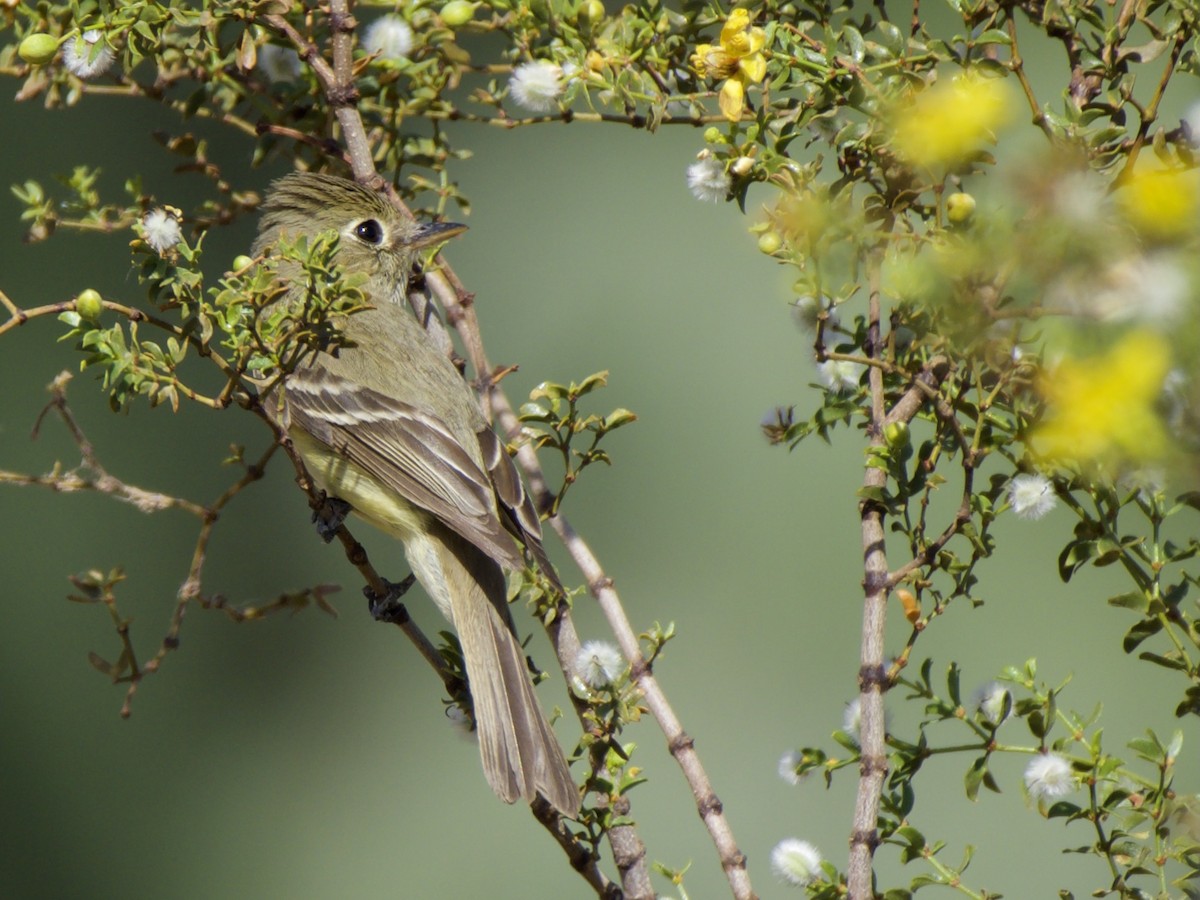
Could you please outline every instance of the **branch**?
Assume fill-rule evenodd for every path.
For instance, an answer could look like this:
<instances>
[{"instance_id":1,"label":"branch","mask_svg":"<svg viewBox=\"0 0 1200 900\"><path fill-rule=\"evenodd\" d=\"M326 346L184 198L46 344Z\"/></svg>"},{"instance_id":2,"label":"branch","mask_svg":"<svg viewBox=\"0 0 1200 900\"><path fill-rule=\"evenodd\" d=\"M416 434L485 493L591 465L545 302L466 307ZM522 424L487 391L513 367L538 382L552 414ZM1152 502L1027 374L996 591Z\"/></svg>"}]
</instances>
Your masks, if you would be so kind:
<instances>
[{"instance_id":1,"label":"branch","mask_svg":"<svg viewBox=\"0 0 1200 900\"><path fill-rule=\"evenodd\" d=\"M412 214L375 170L369 141L356 105L358 93L353 81L352 62L353 34L356 23L345 0L333 0L330 5L333 65L329 65L313 45L280 15L267 15L263 20L290 39L304 60L313 68L336 115L346 143L350 166L356 179L364 185L385 190L399 210L410 218ZM534 807L534 815L566 850L574 868L603 896L612 896L615 889L597 869L594 861L581 867L579 860L593 856L570 833L555 813ZM626 896L652 898L654 894L644 860L644 850L632 826L622 826L623 845L627 848L632 836L641 853L630 854L627 850L619 854L623 859L634 859L638 862L622 870ZM356 564L374 590L378 591L383 582L370 566L361 547L341 524L337 533L352 563ZM298 476L307 487L311 503L318 500L300 461L289 447L285 446L298 468ZM451 304L445 302L446 279L434 277L431 281L442 286L443 303L450 317L452 307L461 307L457 294L450 288ZM433 664L429 649L414 639L422 653ZM570 671L571 658L559 657L565 673ZM400 625L413 640L407 628L411 624L406 614ZM491 369L476 365L476 371L483 374ZM476 336L475 343L482 358L482 347ZM578 648L578 637L573 635L573 645ZM285 435L280 434L281 441L289 445ZM565 620L567 612L564 608L560 614ZM444 674L439 657L438 670ZM455 693L448 682L447 688Z\"/></svg>"},{"instance_id":2,"label":"branch","mask_svg":"<svg viewBox=\"0 0 1200 900\"><path fill-rule=\"evenodd\" d=\"M73 376L64 371L49 384L51 399L36 420L32 435L36 440L47 413L53 411L66 426L81 455L81 468L89 470L88 476L75 471L63 474L57 463L51 475L32 476L0 471L0 483L41 485L57 491L93 490L131 504L146 513L176 508L198 517L201 523L187 577L179 590L170 624L155 655L142 666L138 666L128 631L128 622L118 616L111 581L100 587L100 596L116 623L123 649L120 661L114 665L102 664L93 653L93 663L113 677L114 682L128 682L128 687L120 715L126 718L131 714L131 704L142 678L157 672L166 656L179 645L179 632L188 603L197 598L209 542L222 510L245 488L262 477L266 465L278 448L274 444L211 504L206 505L133 486L110 474L100 462L92 444L75 418L66 400L66 388ZM72 579L78 589L87 590L86 579ZM5 305L15 309L5 297Z\"/></svg>"},{"instance_id":3,"label":"branch","mask_svg":"<svg viewBox=\"0 0 1200 900\"><path fill-rule=\"evenodd\" d=\"M134 506L142 512L151 513L173 508L180 509L203 520L209 513L209 509L186 499L144 489L127 483L109 473L98 460L93 447L82 430L66 402L65 392L72 375L66 370L57 376L48 387L53 397L39 415L31 434L32 440L38 437L46 414L53 410L65 424L81 454L81 466L64 473L57 462L50 473L38 476L0 470L0 483L41 486L62 493L90 491L106 494ZM81 473L78 469L86 469L88 474Z\"/></svg>"},{"instance_id":4,"label":"branch","mask_svg":"<svg viewBox=\"0 0 1200 900\"><path fill-rule=\"evenodd\" d=\"M887 767L882 693L886 688L883 661L888 575L884 526L885 508L877 501L866 499L860 505L861 531L864 556L864 600L860 655L859 684L860 722L859 737L861 753L860 774L851 830L847 883L849 900L870 900L873 896L873 854L879 842L877 823L882 789ZM871 358L879 358L885 350L881 337L880 254L876 250L869 259L868 331L864 349ZM871 414L867 434L873 448L884 444L883 430L885 422L883 372L878 366L868 369ZM884 468L867 465L862 489L868 497L885 488L888 476ZM919 403L916 390L909 390L914 416Z\"/></svg>"},{"instance_id":5,"label":"branch","mask_svg":"<svg viewBox=\"0 0 1200 900\"><path fill-rule=\"evenodd\" d=\"M705 770L694 748L694 741L684 730L642 654L637 636L608 577L589 547L563 515L554 515L548 522L583 573L591 594L598 602L631 668L631 677L643 694L647 705L667 740L668 748L683 772L692 791L697 807L715 845L735 898L755 897L746 868L746 860L738 846ZM446 310L447 316L462 338L469 359L476 373L486 373L492 370L483 349L481 335L473 305L465 301L468 296L451 269L443 264L441 271L428 273L427 282ZM516 455L537 504L545 510L552 502L552 497L535 452L528 444L523 444ZM512 436L520 432L519 422L507 397L495 383L488 385L488 393L501 433Z\"/></svg>"}]
</instances>

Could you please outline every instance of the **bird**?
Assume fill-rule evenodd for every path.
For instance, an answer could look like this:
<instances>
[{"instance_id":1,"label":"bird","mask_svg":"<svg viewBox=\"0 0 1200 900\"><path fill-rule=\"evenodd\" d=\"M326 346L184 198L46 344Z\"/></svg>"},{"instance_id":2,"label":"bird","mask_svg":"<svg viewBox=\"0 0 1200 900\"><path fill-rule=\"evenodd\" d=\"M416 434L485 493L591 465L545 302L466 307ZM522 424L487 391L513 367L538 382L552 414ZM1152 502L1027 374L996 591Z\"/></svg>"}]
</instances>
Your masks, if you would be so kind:
<instances>
[{"instance_id":1,"label":"bird","mask_svg":"<svg viewBox=\"0 0 1200 900\"><path fill-rule=\"evenodd\" d=\"M455 223L421 223L404 217L383 195L357 182L329 174L295 172L276 180L267 191L253 252L260 256L284 237L290 241L337 232L334 260L344 274L366 275L363 288L369 308L344 318L344 344L334 352L313 352L264 397L264 409L287 435L316 486L377 528L401 541L412 573L456 631L462 649L485 777L496 795L507 803L544 798L561 816L576 817L581 799L563 752L537 700L509 610L504 571L523 568L528 554L557 591L563 587L541 544L541 522L508 452L484 417L474 391L407 305L407 281L422 250L467 230ZM284 303L303 303L305 286L299 264L280 261L278 272L288 285Z\"/></svg>"}]
</instances>

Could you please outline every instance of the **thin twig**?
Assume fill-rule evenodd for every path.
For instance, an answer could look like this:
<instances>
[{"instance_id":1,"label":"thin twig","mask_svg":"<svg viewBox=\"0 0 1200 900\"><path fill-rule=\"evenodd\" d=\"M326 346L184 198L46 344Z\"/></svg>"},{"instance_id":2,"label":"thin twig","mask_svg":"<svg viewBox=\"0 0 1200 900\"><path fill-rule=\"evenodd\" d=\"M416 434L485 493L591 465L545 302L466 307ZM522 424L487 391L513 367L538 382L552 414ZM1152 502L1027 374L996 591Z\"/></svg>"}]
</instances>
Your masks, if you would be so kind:
<instances>
[{"instance_id":1,"label":"thin twig","mask_svg":"<svg viewBox=\"0 0 1200 900\"><path fill-rule=\"evenodd\" d=\"M304 60L313 68L337 117L346 146L348 159L356 180L365 185L386 190L386 182L376 172L369 142L356 103L358 95L354 85L351 55L355 23L346 0L333 0L330 5L333 65L329 64L311 43L280 15L264 16L265 22L291 40ZM577 863L581 856L589 856L582 843L572 837L555 813L534 808L535 816L567 851L573 865L601 896L613 896L613 888L593 865L580 867ZM374 590L379 581L360 546L350 538L343 524L337 531L352 562L357 563ZM654 897L644 863L634 869L635 879L625 884L627 897ZM303 466L287 446L289 455L298 466L298 478L307 483ZM400 210L411 218L411 213L392 191L387 191ZM420 641L414 641L432 664L428 647L421 647ZM458 296L451 291L455 306L460 306ZM565 672L570 662L559 657ZM445 668L438 662L436 666L445 677ZM308 484L310 499L314 499L312 484ZM444 285L445 278L429 278ZM281 441L288 444L285 434L280 436ZM478 372L490 370L476 367Z\"/></svg>"},{"instance_id":2,"label":"thin twig","mask_svg":"<svg viewBox=\"0 0 1200 900\"><path fill-rule=\"evenodd\" d=\"M1010 56L1009 67L1018 80L1031 111L1031 119L1049 138L1053 138L1054 132L1039 103L1025 71L1023 59L1018 48L1017 26L1015 18L1010 14L1007 21L1007 30L1010 37Z\"/></svg>"},{"instance_id":3,"label":"thin twig","mask_svg":"<svg viewBox=\"0 0 1200 900\"><path fill-rule=\"evenodd\" d=\"M65 371L57 376L48 387L52 396L36 420L31 437L37 439L46 414L52 410L66 426L81 455L81 467L64 473L58 464L46 475L36 476L0 470L0 483L42 486L58 492L92 491L109 495L144 512L149 513L170 509L179 509L203 519L208 515L209 509L192 501L155 491L149 491L127 483L109 473L99 460L92 445L75 418L66 400L66 388L73 375Z\"/></svg>"},{"instance_id":4,"label":"thin twig","mask_svg":"<svg viewBox=\"0 0 1200 900\"><path fill-rule=\"evenodd\" d=\"M128 684L120 715L125 718L131 714L133 699L142 679L157 672L168 654L179 646L179 634L188 603L197 600L211 535L223 509L244 489L261 478L270 459L278 449L276 443L269 446L255 463L246 466L243 475L221 493L214 502L207 505L130 485L108 472L100 461L94 447L75 417L66 399L66 390L72 376L64 371L49 384L51 399L36 419L31 437L36 439L48 413L53 412L64 424L81 455L80 469L63 473L59 464L49 475L36 476L0 471L0 483L36 485L63 492L93 490L130 504L146 514L177 508L201 519L201 524L187 577L179 590L169 626L155 655L143 665L138 665L127 622L119 615L111 586L106 586L101 597L114 620L123 649L118 664L100 666L114 676L114 681Z\"/></svg>"},{"instance_id":5,"label":"thin twig","mask_svg":"<svg viewBox=\"0 0 1200 900\"><path fill-rule=\"evenodd\" d=\"M1115 182L1120 183L1134 171L1140 152L1148 136L1151 125L1156 121L1158 109L1181 55L1188 38L1187 29L1180 29L1172 45L1169 57L1161 77L1150 102L1143 111L1139 106L1140 124L1132 145L1128 151L1124 165Z\"/></svg>"},{"instance_id":6,"label":"thin twig","mask_svg":"<svg viewBox=\"0 0 1200 900\"><path fill-rule=\"evenodd\" d=\"M618 900L626 896L619 886L612 882L600 869L597 860L566 826L564 820L540 796L532 806L533 815L555 839L566 854L572 866L593 888L597 896L603 900Z\"/></svg>"},{"instance_id":7,"label":"thin twig","mask_svg":"<svg viewBox=\"0 0 1200 900\"><path fill-rule=\"evenodd\" d=\"M550 518L547 523L556 532L583 573L590 592L597 600L631 668L631 677L643 693L645 701L667 739L668 748L681 768L693 792L697 807L715 845L734 894L738 899L755 897L749 880L745 857L739 849L707 774L694 749L692 738L687 735L641 653L640 645L611 581L586 543L561 514ZM461 302L465 293L452 270L444 265L439 273L430 273L427 282L446 310L448 320L453 323L462 339L469 359L476 372L490 372L491 368L483 349L480 331L473 304ZM550 507L552 498L535 452L527 443L518 450L517 458L537 504L543 509ZM520 426L510 402L499 386L491 384L488 393L500 432L510 436L519 434Z\"/></svg>"}]
</instances>

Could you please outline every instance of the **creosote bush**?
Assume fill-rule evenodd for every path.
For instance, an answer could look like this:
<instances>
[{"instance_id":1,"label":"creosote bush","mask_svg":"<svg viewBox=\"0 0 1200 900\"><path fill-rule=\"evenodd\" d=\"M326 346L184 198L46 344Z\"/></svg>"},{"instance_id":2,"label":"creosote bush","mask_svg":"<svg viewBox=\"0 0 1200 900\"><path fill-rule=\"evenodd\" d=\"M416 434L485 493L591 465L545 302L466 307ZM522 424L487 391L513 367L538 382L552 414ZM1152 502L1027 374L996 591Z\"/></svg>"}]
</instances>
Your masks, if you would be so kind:
<instances>
[{"instance_id":1,"label":"creosote bush","mask_svg":"<svg viewBox=\"0 0 1200 900\"><path fill-rule=\"evenodd\" d=\"M28 241L64 240L63 232L126 232L145 298L104 297L82 282L76 295L39 306L1 292L0 342L24 341L26 320L55 315L117 411L137 402L263 415L260 397L308 354L347 351L338 324L364 307L360 280L336 267L336 237L282 247L276 256L208 261L204 236L257 210L262 184L231 184L192 127L201 118L236 134L255 161L351 172L418 216L466 215L471 207L454 180L462 121L502 128L694 127L696 158L679 162L680 191L741 208L764 264L788 269L792 295L745 301L790 304L818 368L810 393L785 400L761 425L767 441L790 448L811 437L866 444L863 483L845 492L860 508L864 556L859 695L831 747L802 746L780 760L782 777L859 778L848 860L799 838L782 838L764 869L811 896L899 899L936 884L976 897L998 896L968 882L969 847L945 853L936 812L919 804L925 762L937 754L961 756L967 796L1001 789L992 764L1001 753L1026 759L1021 788L1041 816L1063 820L1068 846L1096 857L1096 894L1133 898L1200 895L1200 799L1173 786L1189 761L1180 733L1119 739L1071 708L1070 689L1050 663L1017 656L974 697L962 694L963 662L921 658L921 639L953 607L984 602L978 564L1005 551L992 532L998 516L1035 520L1062 506L1076 521L1055 552L1064 582L1088 565L1117 567L1128 588L1107 601L1129 618L1124 637L1105 652L1133 653L1176 678L1172 697L1154 697L1181 718L1200 715L1196 513L1200 263L1200 105L1200 12L1192 0L948 0L935 4L791 2L604 5L596 0L377 4L100 4L86 1L0 8L0 68L23 102L68 107L105 94L161 108L160 146L208 182L207 197L188 209L147 193L131 167L121 196L102 196L87 160L50 186L9 171ZM658 723L694 794L735 897L753 897L749 871L699 760L650 670L675 628L632 629L603 568L566 522L568 489L591 463L612 461L601 441L636 418L632 411L591 412L606 373L541 386L514 410L487 361L465 289L441 260L428 258L408 287L418 313L435 301L449 312L496 419L614 630L614 644L578 641L571 624L572 603L528 572L519 589L555 641L579 723L576 776L589 792L579 822L544 822L597 895L652 896L632 792L648 776L624 730L648 714ZM268 605L236 607L204 590L204 551L219 509L291 453L274 442L252 463L234 453L241 474L215 506L159 497L106 475L71 415L61 380L52 403L84 450L86 469L37 477L0 470L3 483L85 486L151 507L182 506L201 520L197 551L161 646L143 665L124 626L119 659L92 662L132 692L175 651L185 607L218 607L239 620L325 601L326 587L290 590ZM117 610L122 574L116 569L76 576L74 598ZM435 648L416 631L409 634L460 697L462 666L452 639ZM280 261L301 267L308 288L303 309L278 305ZM923 710L916 728L893 731L883 714L884 696ZM916 871L902 886L876 883L874 862L883 853ZM885 648L883 624L890 605L912 626L902 646ZM537 454L550 453L565 474L557 485L543 483ZM369 586L381 583L368 561L357 559ZM684 871L659 870L680 891Z\"/></svg>"}]
</instances>

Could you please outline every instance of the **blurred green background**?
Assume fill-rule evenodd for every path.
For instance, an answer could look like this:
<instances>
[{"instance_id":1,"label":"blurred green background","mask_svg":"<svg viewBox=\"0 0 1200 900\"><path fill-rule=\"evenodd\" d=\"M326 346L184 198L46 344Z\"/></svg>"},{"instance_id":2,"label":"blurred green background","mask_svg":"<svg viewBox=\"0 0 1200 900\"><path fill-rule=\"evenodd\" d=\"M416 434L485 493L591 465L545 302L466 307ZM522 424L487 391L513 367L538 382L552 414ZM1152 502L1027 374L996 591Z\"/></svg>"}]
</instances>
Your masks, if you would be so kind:
<instances>
[{"instance_id":1,"label":"blurred green background","mask_svg":"<svg viewBox=\"0 0 1200 900\"><path fill-rule=\"evenodd\" d=\"M456 141L476 154L453 170L473 204L469 231L447 254L476 299L492 361L521 367L505 384L518 403L537 382L612 372L595 411L628 406L640 420L607 441L615 466L588 471L564 510L614 578L635 628L675 621L679 634L655 670L705 763L762 896L784 896L766 861L780 838L802 836L844 866L855 775L790 787L775 772L782 752L803 745L825 745L857 687L861 561L856 505L863 455L856 433L790 453L762 439L758 422L776 404L814 405L810 338L792 322L788 273L757 253L748 228L768 193L750 194L749 215L691 198L683 172L702 143L699 131L674 126L652 136L620 127L548 125L511 131L458 125ZM131 720L118 718L123 693L87 664L89 650L114 659L119 648L105 609L67 603L68 573L122 564L130 576L118 595L143 659L158 647L189 559L196 523L180 512L148 516L105 498L0 486L0 634L0 893L7 897L587 897L588 891L528 812L496 802L481 776L476 747L456 734L442 714L440 685L396 630L372 623L341 550L320 544L283 464L231 504L212 543L204 588L246 603L318 581L343 583L336 621L315 611L237 626L218 612L188 611L181 647L137 693ZM1002 521L999 557L980 566L982 609L958 605L919 642L915 659L960 660L967 691L1032 656L1052 684L1074 675L1061 705L1086 712L1103 702L1106 744L1115 752L1147 726L1169 735L1182 682L1118 652L1129 618L1103 601L1125 585L1105 572L1086 571L1068 588L1058 582L1053 561L1073 522L1061 511L1038 523ZM1101 864L1060 850L1092 841L1088 828L1043 821L1021 796L1022 757L996 760L1002 793L967 802L960 787L969 759L937 759L926 768L915 825L949 842L948 860L977 845L970 883L1016 898L1103 886ZM202 190L198 175L171 176L173 161L149 138L152 129L178 126L149 105L95 98L68 112L11 103L11 82L0 100L0 160L7 184L99 161L110 198L137 171L160 201L184 206ZM139 409L115 417L89 374L71 387L75 411L111 472L139 485L211 501L233 476L220 462L232 442L260 453L268 434L249 415ZM23 247L15 200L0 199L0 288L25 307L66 299L87 286L132 304L145 296L126 262L128 235L58 237ZM45 319L0 340L0 469L39 473L79 458L57 421L29 440L50 379L79 360ZM685 885L692 898L726 895L724 879L687 787L649 719L627 733L651 782L633 793L634 813L652 860L689 870ZM264 186L279 170L250 173L248 145L214 130L210 154L235 183ZM251 220L206 239L208 271L216 277L252 241ZM360 527L376 562L393 578L405 573L399 552ZM584 597L576 615L584 639L608 637L602 618ZM889 707L899 733L921 714L892 696ZM416 592L410 605L430 633L443 624ZM881 884L912 877L884 850ZM888 646L898 650L908 629L894 612ZM1200 729L1189 721L1185 757L1194 760ZM534 636L534 658L549 666L546 639ZM565 702L560 688L545 688L545 703ZM568 583L579 576L554 547ZM1009 738L1030 743L1019 724Z\"/></svg>"}]
</instances>

